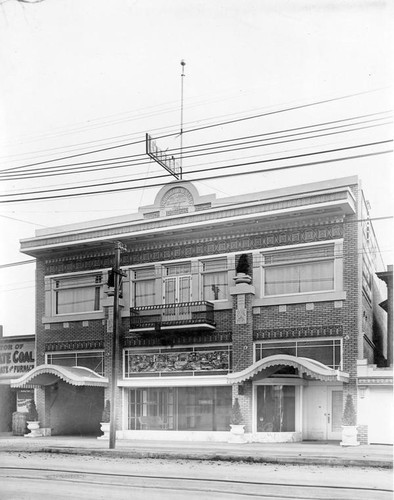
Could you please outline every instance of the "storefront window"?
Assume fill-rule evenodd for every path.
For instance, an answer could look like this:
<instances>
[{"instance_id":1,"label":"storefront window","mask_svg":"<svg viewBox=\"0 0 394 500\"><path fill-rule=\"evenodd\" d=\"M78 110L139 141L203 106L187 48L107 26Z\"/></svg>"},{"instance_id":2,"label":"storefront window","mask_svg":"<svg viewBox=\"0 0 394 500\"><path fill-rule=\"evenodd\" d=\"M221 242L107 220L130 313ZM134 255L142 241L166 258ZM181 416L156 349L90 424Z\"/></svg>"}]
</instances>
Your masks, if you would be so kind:
<instances>
[{"instance_id":1,"label":"storefront window","mask_svg":"<svg viewBox=\"0 0 394 500\"><path fill-rule=\"evenodd\" d=\"M257 386L257 432L295 432L295 386L275 385Z\"/></svg>"},{"instance_id":2,"label":"storefront window","mask_svg":"<svg viewBox=\"0 0 394 500\"><path fill-rule=\"evenodd\" d=\"M179 388L151 388L131 389L129 395L129 429L136 430L166 430L225 431L229 430L231 407L231 387L181 387Z\"/></svg>"},{"instance_id":3,"label":"storefront window","mask_svg":"<svg viewBox=\"0 0 394 500\"><path fill-rule=\"evenodd\" d=\"M296 340L287 340L255 342L255 360L258 361L269 356L282 354L313 359L320 362L333 369L341 369L342 358L341 339L323 338L318 339Z\"/></svg>"}]
</instances>

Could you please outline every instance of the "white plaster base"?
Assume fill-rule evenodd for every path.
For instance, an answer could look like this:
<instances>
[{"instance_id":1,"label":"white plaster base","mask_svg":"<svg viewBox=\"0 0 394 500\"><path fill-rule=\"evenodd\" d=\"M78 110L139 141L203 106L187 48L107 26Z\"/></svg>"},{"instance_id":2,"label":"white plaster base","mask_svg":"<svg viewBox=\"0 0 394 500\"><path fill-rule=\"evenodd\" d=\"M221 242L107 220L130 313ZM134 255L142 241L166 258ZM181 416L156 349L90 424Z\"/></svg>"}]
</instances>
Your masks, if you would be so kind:
<instances>
[{"instance_id":1,"label":"white plaster base","mask_svg":"<svg viewBox=\"0 0 394 500\"><path fill-rule=\"evenodd\" d=\"M302 432L259 432L251 435L251 442L271 443L298 442L302 441Z\"/></svg>"},{"instance_id":2,"label":"white plaster base","mask_svg":"<svg viewBox=\"0 0 394 500\"><path fill-rule=\"evenodd\" d=\"M153 441L151 440L166 441L218 442L229 443L230 431L226 432L222 431L213 432L203 431L188 431L142 430L138 431L132 430L125 430L116 432L117 439L138 440L142 440ZM302 432L285 432L281 433L275 432L263 433L265 432L253 433L244 433L244 442L250 443L255 442L269 443L282 442L302 442Z\"/></svg>"},{"instance_id":3,"label":"white plaster base","mask_svg":"<svg viewBox=\"0 0 394 500\"><path fill-rule=\"evenodd\" d=\"M122 431L117 431L117 438L122 439L152 440L173 441L187 441L220 442L227 442L229 437L229 432L224 432L216 431L218 432L200 431L183 431L149 430L142 430L138 431L132 430L126 430Z\"/></svg>"}]
</instances>

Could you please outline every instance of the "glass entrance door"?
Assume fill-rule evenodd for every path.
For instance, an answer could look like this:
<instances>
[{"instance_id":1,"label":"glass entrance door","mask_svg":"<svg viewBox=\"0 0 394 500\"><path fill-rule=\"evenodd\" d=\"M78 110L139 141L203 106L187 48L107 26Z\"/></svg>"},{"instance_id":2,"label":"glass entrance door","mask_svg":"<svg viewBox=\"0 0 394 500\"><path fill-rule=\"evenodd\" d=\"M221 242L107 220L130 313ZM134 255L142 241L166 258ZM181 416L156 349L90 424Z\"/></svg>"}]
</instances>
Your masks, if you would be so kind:
<instances>
[{"instance_id":1,"label":"glass entrance door","mask_svg":"<svg viewBox=\"0 0 394 500\"><path fill-rule=\"evenodd\" d=\"M295 386L275 385L262 385L257 387L257 432L295 432Z\"/></svg>"}]
</instances>

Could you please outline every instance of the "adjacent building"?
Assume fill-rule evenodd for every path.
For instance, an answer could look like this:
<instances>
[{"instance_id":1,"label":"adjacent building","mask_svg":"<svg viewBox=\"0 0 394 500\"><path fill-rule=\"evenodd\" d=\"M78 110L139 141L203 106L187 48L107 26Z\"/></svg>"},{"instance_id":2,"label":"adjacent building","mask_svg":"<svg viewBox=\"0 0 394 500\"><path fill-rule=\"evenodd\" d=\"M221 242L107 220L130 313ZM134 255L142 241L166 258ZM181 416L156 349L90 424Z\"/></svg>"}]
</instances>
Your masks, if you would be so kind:
<instances>
[{"instance_id":1,"label":"adjacent building","mask_svg":"<svg viewBox=\"0 0 394 500\"><path fill-rule=\"evenodd\" d=\"M108 284L114 262L114 248L117 241L126 248L121 255L120 329L117 384L117 438L227 440L232 403L239 399L248 441L340 440L343 401L350 392L357 409L359 400L358 363L386 368L386 384L390 391L393 373L387 366L387 312L379 305L387 296L386 284L374 274L384 269L363 193L357 176L226 198L200 195L194 184L176 180L160 189L152 205L140 208L137 214L39 230L33 238L21 241L21 251L37 259L36 296L36 367L13 383L14 388L34 387L42 427L45 434L98 433L101 413L111 382L114 291ZM361 442L368 443L368 421L359 428Z\"/></svg>"},{"instance_id":2,"label":"adjacent building","mask_svg":"<svg viewBox=\"0 0 394 500\"><path fill-rule=\"evenodd\" d=\"M12 389L11 384L12 380L30 372L35 366L35 335L3 336L2 328L0 325L0 432L11 432L12 428L12 416L14 412L18 411L22 412L27 411L27 402L34 397L34 389L25 386L18 389Z\"/></svg>"}]
</instances>

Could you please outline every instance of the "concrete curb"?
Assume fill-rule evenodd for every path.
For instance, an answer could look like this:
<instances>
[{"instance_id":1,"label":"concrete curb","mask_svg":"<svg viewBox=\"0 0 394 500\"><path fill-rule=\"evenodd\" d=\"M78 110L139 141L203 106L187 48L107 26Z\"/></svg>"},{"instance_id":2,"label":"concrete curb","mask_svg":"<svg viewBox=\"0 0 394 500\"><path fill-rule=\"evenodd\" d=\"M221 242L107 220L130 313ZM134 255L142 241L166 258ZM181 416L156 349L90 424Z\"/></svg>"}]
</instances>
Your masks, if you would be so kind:
<instances>
[{"instance_id":1,"label":"concrete curb","mask_svg":"<svg viewBox=\"0 0 394 500\"><path fill-rule=\"evenodd\" d=\"M241 454L228 454L196 452L194 453L190 451L184 453L177 451L172 452L160 451L155 452L130 450L110 450L66 447L39 447L30 449L14 447L1 448L1 452L36 453L64 454L71 455L110 457L141 459L193 460L255 463L304 465L339 466L345 467L384 468L389 469L393 469L393 462L389 460L373 460L352 458L330 457L321 457L285 456L281 457L275 456L256 456Z\"/></svg>"}]
</instances>

